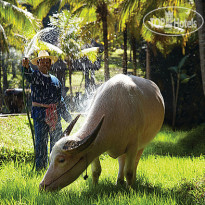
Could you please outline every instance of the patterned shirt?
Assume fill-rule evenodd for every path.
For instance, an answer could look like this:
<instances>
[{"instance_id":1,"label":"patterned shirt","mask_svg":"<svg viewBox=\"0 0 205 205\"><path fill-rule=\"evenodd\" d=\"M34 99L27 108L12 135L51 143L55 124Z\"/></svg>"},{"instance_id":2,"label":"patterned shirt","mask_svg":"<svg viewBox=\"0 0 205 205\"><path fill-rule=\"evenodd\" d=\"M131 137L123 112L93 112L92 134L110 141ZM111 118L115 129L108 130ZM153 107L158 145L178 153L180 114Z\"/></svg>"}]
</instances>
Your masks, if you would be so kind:
<instances>
[{"instance_id":1,"label":"patterned shirt","mask_svg":"<svg viewBox=\"0 0 205 205\"><path fill-rule=\"evenodd\" d=\"M43 74L43 73L38 70L33 70L30 66L29 69L24 68L24 74L27 81L31 83L31 96L32 102L35 102L43 104L54 104L58 103L57 107L58 115L63 117L65 121L69 122L71 120L71 116L68 110L63 97L62 96L62 86L59 80L54 76L50 74L48 75ZM36 107L32 107L32 112L31 112L33 120L34 119L38 119L42 118L45 119L45 112L46 108L42 107L38 107L34 106Z\"/></svg>"}]
</instances>

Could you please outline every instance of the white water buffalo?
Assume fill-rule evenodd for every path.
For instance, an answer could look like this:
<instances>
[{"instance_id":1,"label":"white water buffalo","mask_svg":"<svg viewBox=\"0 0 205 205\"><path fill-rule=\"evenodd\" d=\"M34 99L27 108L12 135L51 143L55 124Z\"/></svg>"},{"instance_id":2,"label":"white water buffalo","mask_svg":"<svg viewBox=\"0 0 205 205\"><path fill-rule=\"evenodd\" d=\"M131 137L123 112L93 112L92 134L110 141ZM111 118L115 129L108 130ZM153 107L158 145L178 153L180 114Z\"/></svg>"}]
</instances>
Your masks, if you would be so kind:
<instances>
[{"instance_id":1,"label":"white water buffalo","mask_svg":"<svg viewBox=\"0 0 205 205\"><path fill-rule=\"evenodd\" d=\"M54 190L62 188L70 184L78 178L79 176L87 167L91 162L93 184L97 184L101 171L99 157L102 153L107 152L111 158L118 158L119 164L119 169L117 183L123 183L125 178L128 186L132 185L136 177L136 171L138 163L144 149L147 145L154 137L161 128L164 118L164 101L159 89L156 84L149 80L133 76L128 76L120 74L115 76L105 83L98 89L84 124L78 132L71 136L69 134L76 121L79 116L73 121L65 131L66 135L59 140L54 146L51 154L50 165L40 185L40 189L49 190Z\"/></svg>"}]
</instances>

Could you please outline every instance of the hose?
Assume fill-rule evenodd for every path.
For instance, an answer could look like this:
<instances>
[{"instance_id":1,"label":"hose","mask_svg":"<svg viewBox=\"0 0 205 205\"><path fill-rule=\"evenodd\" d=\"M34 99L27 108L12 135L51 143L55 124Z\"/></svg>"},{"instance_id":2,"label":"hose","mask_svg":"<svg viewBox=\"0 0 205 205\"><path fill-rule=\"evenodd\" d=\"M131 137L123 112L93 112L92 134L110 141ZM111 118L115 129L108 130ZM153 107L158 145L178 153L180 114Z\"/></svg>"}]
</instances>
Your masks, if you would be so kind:
<instances>
[{"instance_id":1,"label":"hose","mask_svg":"<svg viewBox=\"0 0 205 205\"><path fill-rule=\"evenodd\" d=\"M27 116L29 123L30 128L32 136L33 145L34 151L34 158L32 170L34 170L35 166L36 151L35 146L36 148L35 143L35 138L34 131L31 121L28 108L28 103L26 99L25 88L24 82L25 76L24 77L25 71L25 67L23 67L22 72L22 83L23 93L23 97L24 105L26 110Z\"/></svg>"}]
</instances>

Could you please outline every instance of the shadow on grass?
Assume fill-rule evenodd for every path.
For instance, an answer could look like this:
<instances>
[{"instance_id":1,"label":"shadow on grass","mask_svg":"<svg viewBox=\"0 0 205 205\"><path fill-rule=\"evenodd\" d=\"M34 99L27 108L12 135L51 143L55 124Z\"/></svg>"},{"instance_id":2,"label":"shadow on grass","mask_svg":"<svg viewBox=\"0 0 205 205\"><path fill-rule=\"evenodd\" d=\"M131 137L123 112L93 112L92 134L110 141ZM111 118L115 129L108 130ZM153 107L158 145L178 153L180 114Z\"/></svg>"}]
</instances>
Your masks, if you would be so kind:
<instances>
[{"instance_id":1,"label":"shadow on grass","mask_svg":"<svg viewBox=\"0 0 205 205\"><path fill-rule=\"evenodd\" d=\"M129 201L133 201L135 197L144 198L144 195L149 202L154 201L166 202L168 198L176 202L176 204L183 204L192 205L197 203L201 203L205 202L201 195L198 197L193 193L197 189L195 185L188 182L183 183L179 186L175 188L171 189L164 189L160 186L155 186L145 181L149 181L143 178L144 179L138 179L132 189L127 189L126 186L116 185L109 181L104 181L100 182L100 184L96 186L90 185L88 190L82 191L79 199L79 195L73 191L68 193L70 201L71 199L74 204L78 204L79 200L86 199L85 204L96 204L92 202L97 202L97 204L106 204L102 202L105 199L113 199L114 204L118 204L117 199L118 196L123 196L125 201L120 201L126 204L130 204Z\"/></svg>"},{"instance_id":2,"label":"shadow on grass","mask_svg":"<svg viewBox=\"0 0 205 205\"><path fill-rule=\"evenodd\" d=\"M205 125L201 125L187 133L187 135L182 139L180 139L177 143L165 142L159 141L150 143L150 144L146 149L143 154L145 155L154 154L159 155L163 155L178 156L193 156L197 157L201 155L205 155Z\"/></svg>"},{"instance_id":3,"label":"shadow on grass","mask_svg":"<svg viewBox=\"0 0 205 205\"><path fill-rule=\"evenodd\" d=\"M4 189L2 189L2 194L1 196L2 204L7 204L2 202L7 202L12 195L12 202L16 202L21 201L27 204L32 204L35 200L35 204L68 204L77 205L84 204L88 205L101 204L138 204L138 200L141 199L140 201L146 204L149 202L148 204L162 204L175 204L182 205L205 204L204 195L204 189L205 191L204 181L202 182L203 186L199 187L199 182L195 183L190 182L186 181L182 181L179 185L171 189L164 189L160 184L156 186L148 182L149 181L146 177L138 178L132 189L127 189L126 186L115 185L109 180L105 180L101 181L97 186L93 186L89 178L89 186L83 190L83 186L77 190L70 190L50 192L42 192L36 193L36 189L37 188L33 187L34 193L25 187L27 186L20 187L15 182L14 186L12 181L8 181L4 185ZM29 175L28 178L32 178L36 175ZM172 200L172 203L167 203ZM9 189L10 186L13 189ZM35 198L33 194L37 196Z\"/></svg>"}]
</instances>

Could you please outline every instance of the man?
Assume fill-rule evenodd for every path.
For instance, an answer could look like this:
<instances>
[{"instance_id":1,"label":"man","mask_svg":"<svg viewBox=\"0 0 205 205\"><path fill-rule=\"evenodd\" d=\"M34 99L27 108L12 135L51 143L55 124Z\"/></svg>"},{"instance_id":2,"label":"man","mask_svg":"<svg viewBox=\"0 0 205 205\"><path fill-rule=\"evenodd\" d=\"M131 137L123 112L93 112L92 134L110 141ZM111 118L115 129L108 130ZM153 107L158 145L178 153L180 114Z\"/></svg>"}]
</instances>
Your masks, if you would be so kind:
<instances>
[{"instance_id":1,"label":"man","mask_svg":"<svg viewBox=\"0 0 205 205\"><path fill-rule=\"evenodd\" d=\"M63 98L61 94L61 84L59 80L54 76L49 73L51 65L55 63L59 59L54 56L49 56L48 52L44 51L40 51L37 58L31 60L31 63L38 66L38 70L34 70L30 67L28 58L24 58L22 61L22 65L24 68L24 73L25 77L31 84L31 88L32 108L31 115L33 119L34 123L35 135L36 153L36 157L35 161L36 165L36 170L41 170L42 168L46 168L48 155L47 151L48 137L48 132L50 136L50 153L54 145L59 139L62 134L61 119L61 115L66 122L70 122L72 118L70 114L67 109L66 105Z\"/></svg>"}]
</instances>

